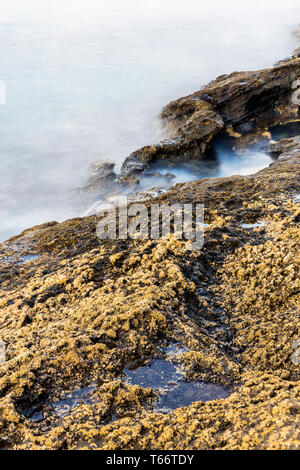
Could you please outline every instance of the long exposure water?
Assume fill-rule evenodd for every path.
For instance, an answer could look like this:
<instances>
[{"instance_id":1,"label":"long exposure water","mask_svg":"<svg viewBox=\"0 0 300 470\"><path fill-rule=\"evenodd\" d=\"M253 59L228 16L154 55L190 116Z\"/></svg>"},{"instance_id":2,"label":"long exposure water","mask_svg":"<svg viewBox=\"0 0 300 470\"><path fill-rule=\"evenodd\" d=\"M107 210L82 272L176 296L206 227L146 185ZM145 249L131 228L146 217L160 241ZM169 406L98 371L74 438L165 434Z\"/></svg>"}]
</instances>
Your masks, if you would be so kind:
<instances>
[{"instance_id":1,"label":"long exposure water","mask_svg":"<svg viewBox=\"0 0 300 470\"><path fill-rule=\"evenodd\" d=\"M291 33L297 26L298 1L292 0L254 0L243 2L239 0L212 0L208 2L191 0L79 0L0 0L0 81L6 85L6 104L0 104L0 242L35 224L81 215L74 191L85 180L89 164L104 158L116 161L118 165L132 151L141 146L158 141L162 136L156 117L162 107L170 100L196 90L218 75L236 70L248 70L265 67L290 54L297 44ZM250 165L242 160L222 160L214 176L251 172L266 165L266 155L257 155Z\"/></svg>"}]
</instances>

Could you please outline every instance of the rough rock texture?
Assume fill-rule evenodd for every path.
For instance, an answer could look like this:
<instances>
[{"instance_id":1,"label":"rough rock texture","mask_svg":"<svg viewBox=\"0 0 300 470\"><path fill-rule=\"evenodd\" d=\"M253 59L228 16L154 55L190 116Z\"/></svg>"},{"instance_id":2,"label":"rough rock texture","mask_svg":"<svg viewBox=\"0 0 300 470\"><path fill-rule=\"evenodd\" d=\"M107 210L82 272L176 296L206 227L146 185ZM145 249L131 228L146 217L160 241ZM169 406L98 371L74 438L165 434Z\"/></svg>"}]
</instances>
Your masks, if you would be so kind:
<instances>
[{"instance_id":1,"label":"rough rock texture","mask_svg":"<svg viewBox=\"0 0 300 470\"><path fill-rule=\"evenodd\" d=\"M124 161L119 179L120 183L125 183L143 172L151 162L161 159L179 160L204 158L210 148L212 140L215 136L225 131L237 136L242 132L254 132L274 124L299 118L298 107L292 103L292 83L300 77L300 59L294 57L271 68L252 72L235 72L229 75L222 75L201 90L186 97L173 101L162 110L161 116L170 140L163 141L156 145L144 147L133 153ZM205 93L218 101L217 107L205 101L201 97Z\"/></svg>"},{"instance_id":2,"label":"rough rock texture","mask_svg":"<svg viewBox=\"0 0 300 470\"><path fill-rule=\"evenodd\" d=\"M269 144L268 150L270 153L278 157L279 156L284 154L284 158L286 158L290 157L294 155L296 156L296 162L297 160L297 156L299 152L300 144L300 136L295 136L297 137L294 137L282 139L278 142L273 142Z\"/></svg>"},{"instance_id":3,"label":"rough rock texture","mask_svg":"<svg viewBox=\"0 0 300 470\"><path fill-rule=\"evenodd\" d=\"M299 449L300 379L299 366L293 359L293 347L299 338L299 213L299 150L291 156L280 159L256 175L203 180L176 185L170 191L146 202L182 202L205 203L205 245L201 251L186 252L184 241L162 239L155 241L98 241L95 231L96 216L35 227L0 245L0 275L1 339L6 345L6 361L0 364L0 443L3 448L34 449ZM153 390L123 383L123 369L163 355L162 347L176 341L180 342L188 349L178 358L188 380L200 379L233 387L227 399L196 403L165 415L151 410L156 396ZM64 413L57 411L66 398L66 392L83 396ZM247 226L259 221L265 221L265 225ZM27 255L38 255L36 259L27 259Z\"/></svg>"},{"instance_id":4,"label":"rough rock texture","mask_svg":"<svg viewBox=\"0 0 300 470\"><path fill-rule=\"evenodd\" d=\"M73 219L60 224L53 222L34 227L0 245L0 448L29 449L299 449L300 401L299 233L300 215L299 197L300 136L270 144L269 151L279 158L267 168L254 175L202 180L175 185L167 192L154 190L132 196L131 201L144 201L148 206L152 203L200 203L205 205L205 244L201 251L186 252L186 242L173 239L100 241L96 236L97 216ZM294 57L262 71L235 73L217 78L200 91L171 103L163 109L161 116L171 139L139 150L125 160L119 182L136 187L139 176L153 160L203 158L215 137L226 130L243 147L272 124L298 119L298 107L291 103L291 85L300 75L300 61L296 50ZM199 380L229 387L229 398L205 402L200 401L166 414L155 411L156 392L150 388L126 383L123 369L147 364L154 358L164 358L164 348L176 341L184 346L177 360L188 382ZM116 178L112 165L108 163L96 168L84 192L109 191ZM217 100L217 107L200 98L203 92Z\"/></svg>"}]
</instances>

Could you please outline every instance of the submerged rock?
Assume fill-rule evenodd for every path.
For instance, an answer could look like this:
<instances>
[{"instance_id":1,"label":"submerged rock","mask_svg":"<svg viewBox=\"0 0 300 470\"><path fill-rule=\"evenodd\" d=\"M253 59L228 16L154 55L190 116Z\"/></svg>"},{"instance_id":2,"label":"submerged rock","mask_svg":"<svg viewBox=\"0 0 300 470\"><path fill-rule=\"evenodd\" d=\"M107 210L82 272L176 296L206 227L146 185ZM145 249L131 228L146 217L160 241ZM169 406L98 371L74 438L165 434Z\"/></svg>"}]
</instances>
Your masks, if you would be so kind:
<instances>
[{"instance_id":1,"label":"submerged rock","mask_svg":"<svg viewBox=\"0 0 300 470\"><path fill-rule=\"evenodd\" d=\"M118 176L114 171L115 163L106 161L101 161L98 163L94 163L90 168L91 175L88 179L87 184L79 190L81 194L87 198L91 196L103 197L109 194L113 193L119 189L117 184L117 180Z\"/></svg>"}]
</instances>

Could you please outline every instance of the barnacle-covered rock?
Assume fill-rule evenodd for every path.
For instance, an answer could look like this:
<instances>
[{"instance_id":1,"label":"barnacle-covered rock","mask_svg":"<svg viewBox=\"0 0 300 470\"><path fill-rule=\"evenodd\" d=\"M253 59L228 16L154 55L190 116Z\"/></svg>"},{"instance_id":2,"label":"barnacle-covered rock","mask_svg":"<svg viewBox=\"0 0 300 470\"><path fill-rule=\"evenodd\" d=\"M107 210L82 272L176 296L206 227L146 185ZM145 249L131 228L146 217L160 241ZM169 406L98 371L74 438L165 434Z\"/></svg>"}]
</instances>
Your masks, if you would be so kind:
<instances>
[{"instance_id":1,"label":"barnacle-covered rock","mask_svg":"<svg viewBox=\"0 0 300 470\"><path fill-rule=\"evenodd\" d=\"M144 199L145 203L204 203L206 210L205 244L201 251L187 252L183 241L173 239L149 240L98 240L96 236L96 216L36 227L2 244L0 256L1 288L1 337L6 349L6 361L0 364L0 443L3 448L28 449L136 449L140 448L179 449L295 449L299 447L297 424L299 413L299 365L295 359L295 342L299 341L299 201L299 155L292 155L252 176L202 180L178 185L152 199ZM155 403L155 390L125 383L123 372L125 368L147 362L158 355L169 342L180 342L186 347L177 359L189 381L199 380L231 387L228 398L205 402L199 401L164 415L152 409ZM33 252L37 257L25 263L21 260Z\"/></svg>"},{"instance_id":2,"label":"barnacle-covered rock","mask_svg":"<svg viewBox=\"0 0 300 470\"><path fill-rule=\"evenodd\" d=\"M96 233L99 216L78 218L60 223L52 222L34 227L0 245L0 448L20 449L299 449L299 405L300 389L299 348L300 330L299 303L300 143L299 136L271 144L270 150L280 157L267 168L253 175L199 180L175 185L167 191L154 190L132 196L128 203L143 202L149 210L151 204L201 204L205 205L204 246L199 250L186 251L186 241L175 238L98 240ZM122 178L136 183L136 177L155 158L189 158L192 153L201 159L215 135L226 127L232 135L255 130L263 123L272 123L296 117L298 108L290 103L290 86L300 70L299 60L259 72L239 73L220 77L205 88L205 92L219 101L217 106L202 99L199 92L171 103L161 113L175 140L135 152L136 168L130 159L124 164ZM151 360L166 357L165 349L178 343L182 350L174 359L186 384L200 383L225 387L228 392L223 397L209 400L193 399L186 405L161 414L156 405L160 389L127 382L126 370L151 365ZM96 168L90 185L115 181L113 166Z\"/></svg>"}]
</instances>

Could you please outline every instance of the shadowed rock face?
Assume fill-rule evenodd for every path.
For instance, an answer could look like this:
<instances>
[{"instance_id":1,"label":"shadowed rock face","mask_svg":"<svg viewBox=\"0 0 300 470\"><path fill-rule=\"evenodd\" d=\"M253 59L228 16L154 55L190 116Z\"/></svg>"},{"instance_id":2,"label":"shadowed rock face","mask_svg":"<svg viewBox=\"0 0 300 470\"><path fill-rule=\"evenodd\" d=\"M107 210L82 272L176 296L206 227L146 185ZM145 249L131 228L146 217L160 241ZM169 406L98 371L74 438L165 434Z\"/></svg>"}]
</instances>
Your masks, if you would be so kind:
<instances>
[{"instance_id":1,"label":"shadowed rock face","mask_svg":"<svg viewBox=\"0 0 300 470\"><path fill-rule=\"evenodd\" d=\"M204 158L210 147L213 139L222 132L229 130L236 132L254 132L258 129L298 118L298 107L292 103L292 84L300 75L300 60L294 58L275 67L253 72L235 72L229 75L223 75L211 82L201 90L188 96L171 102L161 111L161 118L170 139L153 146L147 146L133 153L124 161L121 171L119 182L124 183L142 173L151 162L161 159L179 160ZM217 100L218 105L214 106L201 98L205 93Z\"/></svg>"}]
</instances>

